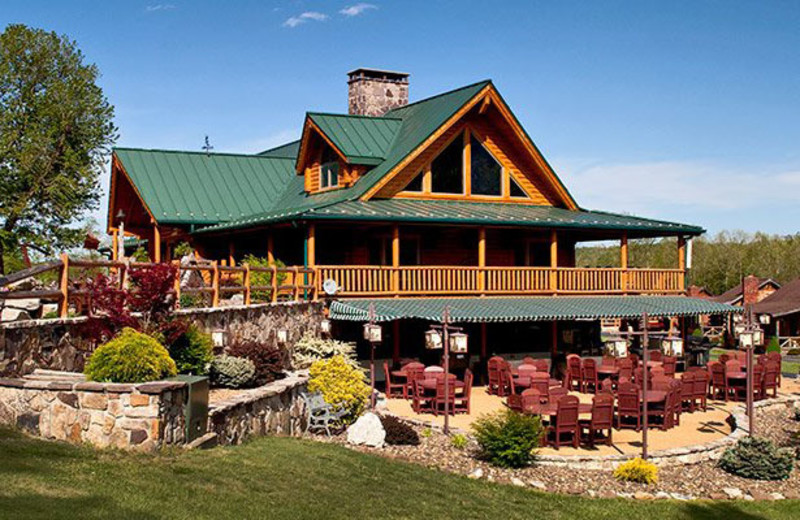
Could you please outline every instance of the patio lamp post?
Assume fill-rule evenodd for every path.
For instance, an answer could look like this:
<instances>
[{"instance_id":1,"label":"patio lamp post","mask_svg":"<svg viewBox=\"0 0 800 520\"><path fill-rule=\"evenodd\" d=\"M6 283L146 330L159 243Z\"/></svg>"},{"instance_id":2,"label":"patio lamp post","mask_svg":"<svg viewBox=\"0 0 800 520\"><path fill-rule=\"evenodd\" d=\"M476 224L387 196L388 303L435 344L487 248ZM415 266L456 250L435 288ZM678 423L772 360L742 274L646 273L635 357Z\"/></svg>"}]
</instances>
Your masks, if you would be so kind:
<instances>
[{"instance_id":1,"label":"patio lamp post","mask_svg":"<svg viewBox=\"0 0 800 520\"><path fill-rule=\"evenodd\" d=\"M755 346L763 344L763 330L753 321L752 310L749 305L745 311L745 321L744 327L739 335L739 339L740 347L745 349L746 353L746 409L749 425L749 434L752 438L755 434L755 419L753 397L755 383L754 378L754 373L753 354Z\"/></svg>"},{"instance_id":2,"label":"patio lamp post","mask_svg":"<svg viewBox=\"0 0 800 520\"><path fill-rule=\"evenodd\" d=\"M449 307L445 307L442 318L441 323L432 325L430 330L425 333L426 344L426 348L431 349L443 348L444 362L443 360L444 376L444 422L443 431L445 435L449 435L449 416L450 412L449 405L449 387L450 383L449 378L449 362L451 350L458 352L466 352L467 348L467 336L462 332L462 328L451 325L450 311Z\"/></svg>"},{"instance_id":3,"label":"patio lamp post","mask_svg":"<svg viewBox=\"0 0 800 520\"><path fill-rule=\"evenodd\" d=\"M374 412L376 403L375 394L375 369L374 362L375 346L382 341L382 330L381 326L375 323L375 313L374 304L370 303L368 314L368 323L364 324L363 336L365 340L369 342L370 346L370 381L371 391L370 400L371 408Z\"/></svg>"},{"instance_id":4,"label":"patio lamp post","mask_svg":"<svg viewBox=\"0 0 800 520\"><path fill-rule=\"evenodd\" d=\"M643 391L642 395L643 407L642 438L642 458L647 460L648 454L648 402L647 398L649 371L648 369L649 355L648 317L646 312L642 314L642 340L643 354L642 358L643 366L642 375L643 373L642 382Z\"/></svg>"}]
</instances>

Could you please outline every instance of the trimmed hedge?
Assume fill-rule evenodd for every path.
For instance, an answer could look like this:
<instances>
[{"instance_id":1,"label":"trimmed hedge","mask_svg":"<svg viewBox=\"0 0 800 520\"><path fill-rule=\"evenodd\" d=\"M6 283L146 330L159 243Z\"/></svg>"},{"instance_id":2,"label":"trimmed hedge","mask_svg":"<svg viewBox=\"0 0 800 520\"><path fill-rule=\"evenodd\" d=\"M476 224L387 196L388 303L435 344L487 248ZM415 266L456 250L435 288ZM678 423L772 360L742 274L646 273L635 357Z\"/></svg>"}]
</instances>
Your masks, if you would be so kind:
<instances>
[{"instance_id":1,"label":"trimmed hedge","mask_svg":"<svg viewBox=\"0 0 800 520\"><path fill-rule=\"evenodd\" d=\"M125 328L111 340L97 348L88 361L84 371L89 381L133 383L152 381L176 375L177 371L175 363L170 357L167 349L152 337L131 328Z\"/></svg>"}]
</instances>

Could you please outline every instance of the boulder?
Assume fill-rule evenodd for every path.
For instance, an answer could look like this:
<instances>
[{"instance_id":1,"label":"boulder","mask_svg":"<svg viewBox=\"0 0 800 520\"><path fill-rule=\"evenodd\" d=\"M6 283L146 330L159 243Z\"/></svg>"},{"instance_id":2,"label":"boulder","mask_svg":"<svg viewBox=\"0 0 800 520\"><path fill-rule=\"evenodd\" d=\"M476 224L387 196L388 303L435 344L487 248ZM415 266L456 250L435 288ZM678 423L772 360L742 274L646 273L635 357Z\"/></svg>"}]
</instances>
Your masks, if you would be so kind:
<instances>
[{"instance_id":1,"label":"boulder","mask_svg":"<svg viewBox=\"0 0 800 520\"><path fill-rule=\"evenodd\" d=\"M348 443L356 445L365 445L371 447L383 447L386 434L379 417L375 413L368 412L357 419L347 430L347 439Z\"/></svg>"}]
</instances>

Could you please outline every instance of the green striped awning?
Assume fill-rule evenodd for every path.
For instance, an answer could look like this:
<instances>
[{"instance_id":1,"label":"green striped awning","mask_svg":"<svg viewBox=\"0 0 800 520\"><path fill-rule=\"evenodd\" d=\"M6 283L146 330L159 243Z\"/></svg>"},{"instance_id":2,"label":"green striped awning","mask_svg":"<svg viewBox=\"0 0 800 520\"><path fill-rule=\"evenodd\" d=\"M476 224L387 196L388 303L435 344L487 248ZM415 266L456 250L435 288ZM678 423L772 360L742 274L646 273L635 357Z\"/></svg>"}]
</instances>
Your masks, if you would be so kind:
<instances>
[{"instance_id":1,"label":"green striped awning","mask_svg":"<svg viewBox=\"0 0 800 520\"><path fill-rule=\"evenodd\" d=\"M564 296L560 297L539 297L431 298L353 299L334 301L330 307L330 318L338 320L367 321L370 304L374 304L375 320L379 322L413 318L440 322L445 307L449 307L452 322L508 322L595 319L636 319L645 313L653 317L681 317L702 315L725 314L741 312L741 308L702 299L674 296L599 296L581 297Z\"/></svg>"}]
</instances>

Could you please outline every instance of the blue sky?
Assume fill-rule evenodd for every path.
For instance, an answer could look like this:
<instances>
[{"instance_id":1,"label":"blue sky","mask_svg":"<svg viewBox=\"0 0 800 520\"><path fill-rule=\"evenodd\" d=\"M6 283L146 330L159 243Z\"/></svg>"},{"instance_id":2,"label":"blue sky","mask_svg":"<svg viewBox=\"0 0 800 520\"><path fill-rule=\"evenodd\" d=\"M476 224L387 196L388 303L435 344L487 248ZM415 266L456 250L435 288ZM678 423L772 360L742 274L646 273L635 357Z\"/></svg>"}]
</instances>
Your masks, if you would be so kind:
<instances>
[{"instance_id":1,"label":"blue sky","mask_svg":"<svg viewBox=\"0 0 800 520\"><path fill-rule=\"evenodd\" d=\"M306 110L346 112L346 71L362 66L410 72L412 101L490 77L582 206L704 225L710 231L737 229L785 234L800 230L800 2L670 1L553 2L549 1L468 2L464 1L245 1L211 2L176 0L73 2L3 0L0 24L23 23L70 35L103 73L101 84L115 108L121 146L199 150L207 133L216 151L255 152L298 137Z\"/></svg>"}]
</instances>

